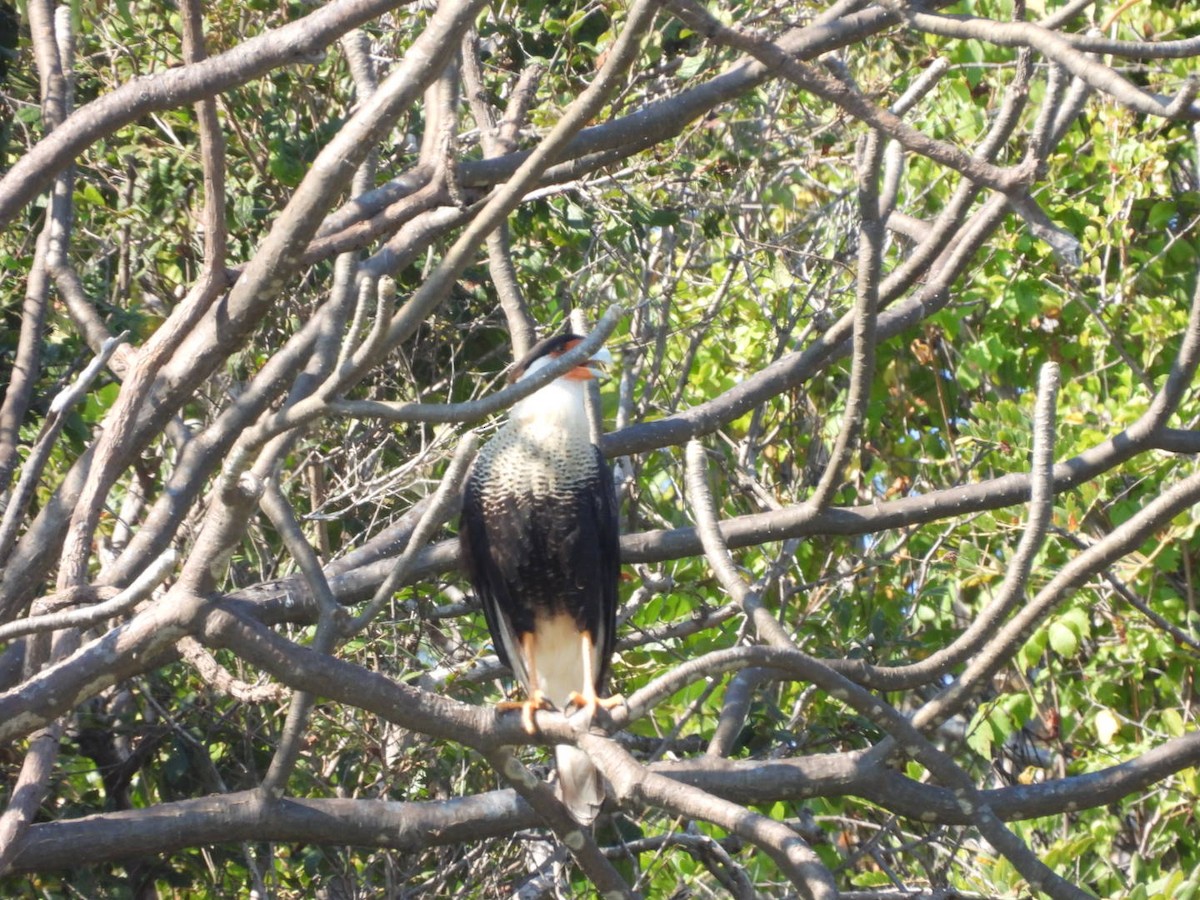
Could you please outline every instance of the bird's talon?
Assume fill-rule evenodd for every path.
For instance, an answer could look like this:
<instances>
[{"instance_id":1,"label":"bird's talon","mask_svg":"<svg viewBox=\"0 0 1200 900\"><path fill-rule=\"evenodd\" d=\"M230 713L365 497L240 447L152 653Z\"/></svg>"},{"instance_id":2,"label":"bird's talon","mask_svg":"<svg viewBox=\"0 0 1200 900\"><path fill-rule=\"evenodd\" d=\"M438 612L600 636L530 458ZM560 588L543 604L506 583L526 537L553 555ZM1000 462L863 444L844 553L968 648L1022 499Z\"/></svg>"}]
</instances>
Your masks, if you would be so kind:
<instances>
[{"instance_id":1,"label":"bird's talon","mask_svg":"<svg viewBox=\"0 0 1200 900\"><path fill-rule=\"evenodd\" d=\"M526 733L532 735L537 733L537 728L534 718L536 712L540 710L551 710L555 708L545 697L539 689L523 706L522 715L522 723Z\"/></svg>"},{"instance_id":2,"label":"bird's talon","mask_svg":"<svg viewBox=\"0 0 1200 900\"><path fill-rule=\"evenodd\" d=\"M624 696L618 695L602 698L595 695L589 696L577 691L573 691L568 698L566 704L566 708L577 707L582 709L599 707L609 711L626 703Z\"/></svg>"},{"instance_id":3,"label":"bird's talon","mask_svg":"<svg viewBox=\"0 0 1200 900\"><path fill-rule=\"evenodd\" d=\"M527 734L532 735L536 733L537 729L534 716L538 709L545 708L549 705L540 697L529 699L523 706L521 719L523 727Z\"/></svg>"},{"instance_id":4,"label":"bird's talon","mask_svg":"<svg viewBox=\"0 0 1200 900\"><path fill-rule=\"evenodd\" d=\"M537 729L534 716L538 710L553 710L553 706L539 690L531 699L523 701L512 701L508 700L500 701L496 706L497 711L502 712L520 710L522 725L527 734L533 735L537 733Z\"/></svg>"}]
</instances>

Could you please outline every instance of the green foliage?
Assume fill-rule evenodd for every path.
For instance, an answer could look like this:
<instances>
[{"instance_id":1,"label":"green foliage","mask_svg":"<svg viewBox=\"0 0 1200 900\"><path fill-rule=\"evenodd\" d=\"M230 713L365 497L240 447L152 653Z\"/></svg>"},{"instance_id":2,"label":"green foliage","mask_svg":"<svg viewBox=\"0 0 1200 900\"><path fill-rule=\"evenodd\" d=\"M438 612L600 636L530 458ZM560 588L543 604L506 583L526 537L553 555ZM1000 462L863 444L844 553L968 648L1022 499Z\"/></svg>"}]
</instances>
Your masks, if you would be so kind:
<instances>
[{"instance_id":1,"label":"green foliage","mask_svg":"<svg viewBox=\"0 0 1200 900\"><path fill-rule=\"evenodd\" d=\"M951 304L878 347L860 453L853 454L832 503L860 509L1028 470L1037 369L1051 360L1063 369L1054 457L1062 462L1094 448L1138 420L1177 357L1200 257L1193 143L1184 124L1150 121L1111 102L1093 102L1051 155L1034 195L1051 220L1081 241L1080 266L1070 271L1012 215L955 285ZM580 308L593 318L614 302L631 311L612 341L632 380L603 396L606 421L652 422L722 397L787 354L808 348L854 306L858 216L853 158L864 128L816 97L772 78L683 128L678 137L521 205L508 222L512 264L532 317L548 334ZM1098 772L1196 730L1193 645L1200 635L1194 575L1200 560L1196 513L1184 513L1108 572L1157 618L1138 612L1110 582L1093 578L1015 648L1008 666L973 707L956 757L980 785L996 786L998 759L1039 720L1059 723L1040 739L1056 769L1014 765L1019 781ZM1025 526L1025 509L1015 506L861 535L819 534L736 549L736 563L807 654L829 659L905 666L951 644L996 595ZM270 764L287 712L283 698L246 704L219 691L181 662L112 689L75 717L42 817L46 821L254 788ZM104 325L143 345L196 283L205 258L199 217L204 191L195 111L182 107L152 114L94 143L76 165L72 259ZM509 893L526 868L527 835L410 851L267 843L182 849L169 857L0 881L5 896L126 896L143 882L182 896L233 896L260 875L275 897L313 896L341 877L363 889L486 898ZM341 52L269 73L221 95L230 267L250 260L320 152L359 103ZM321 421L291 449L280 484L324 562L354 551L432 490L457 439L455 428L361 419ZM1136 899L1200 897L1197 770L1188 768L1108 807L1009 823L1048 865L1103 897ZM866 889L939 876L948 888L1006 898L1029 895L1022 877L972 832L910 821L854 796L760 803L758 812L797 824L842 886ZM797 506L808 498L842 426L850 364L837 360L706 436L714 494L723 520ZM494 789L496 776L464 747L407 733L359 709L319 702L290 791L296 795L434 801ZM842 62L864 96L886 107L943 56L951 71L905 120L929 136L971 149L989 130L1015 70L1013 49L973 40L944 40L894 28L847 49ZM622 5L542 0L494 8L479 20L489 102L503 106L525 64L546 66L525 133L551 128L599 67L626 12ZM700 556L630 567L613 686L628 696L689 659L744 643L746 626ZM496 291L482 262L469 269L453 295L350 398L459 403L496 390L510 351ZM343 659L469 703L494 703L501 690L478 669L490 643L481 617L458 604L461 578L446 575L398 593L387 623L339 649ZM188 434L210 426L328 297L332 263L323 259L290 285L247 346L230 348L230 357L110 496L98 539L112 541L125 502L163 492ZM178 13L158 4L77 2L78 33L77 106L183 59ZM758 688L730 757L742 762L860 751L880 740L878 727L806 683L783 681ZM714 877L705 857L669 844L676 832L715 840L764 896L786 896L784 880L766 856L711 825L648 812L609 823L623 841L644 847L621 861L645 897L707 895ZM1026 592L1032 598L1086 545L1118 528L1177 477L1177 459L1145 453L1054 498L1053 527ZM664 14L646 40L637 69L599 122L705 83L737 58ZM729 682L724 675L682 687L627 730L641 759L702 754L718 723ZM623 499L628 534L690 525L681 453L673 446L635 456ZM36 438L52 399L92 355L66 310L53 306L21 452ZM43 203L0 237L0 354L6 384ZM32 505L42 509L116 402L120 385L104 377L68 417ZM210 53L309 13L306 3L204 3ZM230 592L295 573L281 535L256 518L219 589ZM928 158L907 155L898 209L926 222L946 208L959 181ZM27 39L9 87L15 110L0 166L8 169L44 130ZM1200 14L1188 5L1149 0L1112 27L1173 39L1200 31ZM721 17L774 31L822 12L825 5L725 3ZM410 10L368 27L376 59L397 59L426 17ZM425 120L414 110L381 147L380 182L407 169ZM95 743L104 728L141 754L126 786L113 783ZM453 235L394 274L401 298L420 286ZM1195 60L1159 60L1138 75L1171 87L1195 70ZM893 235L882 259L886 273L905 263L913 241ZM957 4L955 13L1010 17L1014 3ZM20 755L0 747L1 794L10 789ZM248 683L258 675L232 654L217 661ZM313 637L309 621L275 626L301 644ZM1038 75L1022 125L1029 127L1046 84ZM522 757L545 775L548 752L529 748ZM1013 140L998 161L1013 165L1026 149ZM907 712L925 698L901 694L887 698ZM1174 424L1196 428L1194 397ZM906 761L908 779L930 781L922 766ZM568 887L583 896L589 885L572 869ZM461 159L479 159L480 149L464 137ZM894 872L871 856L882 846Z\"/></svg>"}]
</instances>

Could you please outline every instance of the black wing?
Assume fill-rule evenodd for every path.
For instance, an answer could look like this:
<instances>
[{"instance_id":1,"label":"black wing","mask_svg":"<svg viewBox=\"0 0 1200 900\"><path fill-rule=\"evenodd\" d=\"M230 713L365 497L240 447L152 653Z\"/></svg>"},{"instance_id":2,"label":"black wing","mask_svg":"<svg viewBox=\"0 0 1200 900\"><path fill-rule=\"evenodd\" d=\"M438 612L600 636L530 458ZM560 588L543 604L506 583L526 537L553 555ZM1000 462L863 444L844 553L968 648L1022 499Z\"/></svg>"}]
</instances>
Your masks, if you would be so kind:
<instances>
[{"instance_id":1,"label":"black wing","mask_svg":"<svg viewBox=\"0 0 1200 900\"><path fill-rule=\"evenodd\" d=\"M595 498L595 507L589 520L596 522L595 549L595 576L592 587L592 602L585 603L586 617L585 625L592 634L599 652L600 664L596 673L596 687L599 691L607 680L612 655L615 645L616 621L620 572L619 509L611 469L598 448L594 448L598 471L598 482L594 491L590 491Z\"/></svg>"},{"instance_id":2,"label":"black wing","mask_svg":"<svg viewBox=\"0 0 1200 900\"><path fill-rule=\"evenodd\" d=\"M519 654L519 642L511 621L516 602L509 592L516 566L516 554L512 548L506 551L503 536L506 531L511 535L519 533L519 512L515 505L508 515L484 508L482 485L477 462L466 482L459 532L460 547L469 578L481 604L497 655L502 663L511 669L523 685L527 684L525 668Z\"/></svg>"}]
</instances>

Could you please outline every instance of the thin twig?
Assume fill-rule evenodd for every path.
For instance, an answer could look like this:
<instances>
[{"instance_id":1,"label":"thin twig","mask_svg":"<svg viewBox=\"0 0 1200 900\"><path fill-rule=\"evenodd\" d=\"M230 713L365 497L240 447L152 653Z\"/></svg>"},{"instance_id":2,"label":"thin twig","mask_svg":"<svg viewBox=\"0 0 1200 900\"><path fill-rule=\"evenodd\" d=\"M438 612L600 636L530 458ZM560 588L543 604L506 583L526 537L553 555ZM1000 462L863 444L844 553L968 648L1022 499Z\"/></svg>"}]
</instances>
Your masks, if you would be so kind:
<instances>
[{"instance_id":1,"label":"thin twig","mask_svg":"<svg viewBox=\"0 0 1200 900\"><path fill-rule=\"evenodd\" d=\"M471 431L463 437L431 501L415 527L403 552L396 561L388 577L382 582L371 600L359 615L345 623L341 634L348 638L368 625L390 600L395 592L405 580L418 551L423 548L435 531L458 511L461 486L477 450L480 437Z\"/></svg>"},{"instance_id":2,"label":"thin twig","mask_svg":"<svg viewBox=\"0 0 1200 900\"><path fill-rule=\"evenodd\" d=\"M624 308L614 304L605 313L581 343L533 374L492 394L474 400L446 404L403 402L332 400L326 406L331 414L359 418L377 417L392 422L411 422L471 424L511 406L521 399L531 395L587 358L602 346L615 329L624 314Z\"/></svg>"},{"instance_id":3,"label":"thin twig","mask_svg":"<svg viewBox=\"0 0 1200 900\"><path fill-rule=\"evenodd\" d=\"M632 900L636 895L600 849L589 829L580 826L555 795L553 789L530 772L517 758L510 748L501 746L484 754L488 762L538 814L568 850L580 868L603 898L620 897Z\"/></svg>"},{"instance_id":4,"label":"thin twig","mask_svg":"<svg viewBox=\"0 0 1200 900\"><path fill-rule=\"evenodd\" d=\"M850 384L847 392L842 422L823 473L807 503L814 511L826 508L840 484L842 474L862 430L875 368L875 351L884 232L884 223L881 213L878 181L884 146L883 136L873 129L865 138L857 166L857 191L860 216L856 284L856 297L853 320Z\"/></svg>"},{"instance_id":5,"label":"thin twig","mask_svg":"<svg viewBox=\"0 0 1200 900\"><path fill-rule=\"evenodd\" d=\"M912 722L919 728L929 728L959 711L967 701L979 691L1011 657L1012 653L1027 640L1037 626L1076 590L1110 564L1138 547L1169 519L1200 501L1200 474L1194 474L1167 488L1109 534L1069 561L1046 586L1005 625L997 631L988 645L973 656L957 679L917 713Z\"/></svg>"},{"instance_id":6,"label":"thin twig","mask_svg":"<svg viewBox=\"0 0 1200 900\"><path fill-rule=\"evenodd\" d=\"M128 331L104 341L99 352L73 382L53 398L42 426L41 431L22 468L18 480L0 523L0 566L7 562L24 514L35 493L43 470L49 459L58 436L66 422L66 411L83 400L93 381L107 365L118 348L128 338Z\"/></svg>"},{"instance_id":7,"label":"thin twig","mask_svg":"<svg viewBox=\"0 0 1200 900\"><path fill-rule=\"evenodd\" d=\"M1003 621L1023 598L1036 555L1043 545L1051 521L1054 493L1053 480L1056 410L1059 381L1058 364L1048 363L1041 368L1033 426L1033 450L1030 474L1031 492L1028 516L1016 551L1006 567L1004 580L991 601L962 634L949 644L919 662L896 667L872 667L871 684L879 688L895 690L910 687L917 683L930 683L976 653L992 639Z\"/></svg>"},{"instance_id":8,"label":"thin twig","mask_svg":"<svg viewBox=\"0 0 1200 900\"><path fill-rule=\"evenodd\" d=\"M0 626L0 642L20 636L69 628L84 628L113 617L130 608L145 599L171 572L177 559L177 553L172 549L165 552L132 583L113 598L98 605L78 610L59 612L17 620Z\"/></svg>"},{"instance_id":9,"label":"thin twig","mask_svg":"<svg viewBox=\"0 0 1200 900\"><path fill-rule=\"evenodd\" d=\"M707 479L707 463L703 444L694 440L688 443L686 453L688 495L696 521L696 527L709 563L723 588L742 608L744 614L760 640L772 646L790 649L795 646L791 638L765 606L759 593L751 588L738 572L727 546L720 532L719 521Z\"/></svg>"}]
</instances>

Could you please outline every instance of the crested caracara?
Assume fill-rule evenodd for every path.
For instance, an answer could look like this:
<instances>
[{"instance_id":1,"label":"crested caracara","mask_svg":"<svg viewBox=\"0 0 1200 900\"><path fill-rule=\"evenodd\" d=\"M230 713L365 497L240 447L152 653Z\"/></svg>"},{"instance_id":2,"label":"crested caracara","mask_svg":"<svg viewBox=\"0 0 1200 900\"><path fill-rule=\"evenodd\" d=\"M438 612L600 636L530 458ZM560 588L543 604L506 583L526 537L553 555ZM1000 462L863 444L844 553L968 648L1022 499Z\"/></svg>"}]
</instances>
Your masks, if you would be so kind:
<instances>
[{"instance_id":1,"label":"crested caracara","mask_svg":"<svg viewBox=\"0 0 1200 900\"><path fill-rule=\"evenodd\" d=\"M470 580L481 602L498 656L512 669L529 699L519 705L525 729L533 734L535 709L580 705L593 714L607 677L614 639L619 571L618 511L611 471L591 438L585 399L587 381L596 377L595 367L610 357L603 351L512 406L508 420L478 454L465 488L459 537ZM604 798L599 776L587 755L573 746L559 745L555 753L562 800L577 820L586 825L594 821ZM579 343L580 336L567 333L540 341L512 371L510 382L526 377Z\"/></svg>"}]
</instances>

